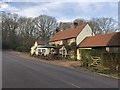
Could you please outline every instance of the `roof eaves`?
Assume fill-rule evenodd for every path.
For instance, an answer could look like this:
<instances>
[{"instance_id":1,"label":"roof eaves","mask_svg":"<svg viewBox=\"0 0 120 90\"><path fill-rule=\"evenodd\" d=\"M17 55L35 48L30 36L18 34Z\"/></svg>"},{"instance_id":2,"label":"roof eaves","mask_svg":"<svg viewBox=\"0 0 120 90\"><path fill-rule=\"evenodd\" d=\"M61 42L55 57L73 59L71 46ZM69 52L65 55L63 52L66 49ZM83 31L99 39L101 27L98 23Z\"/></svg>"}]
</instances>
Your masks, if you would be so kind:
<instances>
[{"instance_id":1,"label":"roof eaves","mask_svg":"<svg viewBox=\"0 0 120 90\"><path fill-rule=\"evenodd\" d=\"M69 38L62 39L56 40L52 40L48 42L53 42L63 40L75 38L77 37L71 37Z\"/></svg>"}]
</instances>

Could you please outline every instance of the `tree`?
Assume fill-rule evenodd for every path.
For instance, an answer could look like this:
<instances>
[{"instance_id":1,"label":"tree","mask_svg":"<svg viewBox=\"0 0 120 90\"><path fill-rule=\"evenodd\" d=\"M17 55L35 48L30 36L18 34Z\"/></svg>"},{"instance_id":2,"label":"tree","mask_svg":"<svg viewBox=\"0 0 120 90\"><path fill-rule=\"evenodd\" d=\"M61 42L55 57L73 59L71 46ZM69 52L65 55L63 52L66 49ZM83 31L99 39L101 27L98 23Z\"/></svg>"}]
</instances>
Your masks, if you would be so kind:
<instances>
[{"instance_id":1,"label":"tree","mask_svg":"<svg viewBox=\"0 0 120 90\"><path fill-rule=\"evenodd\" d=\"M76 46L76 42L72 42L70 46L71 49L74 50L75 50L77 45Z\"/></svg>"},{"instance_id":2,"label":"tree","mask_svg":"<svg viewBox=\"0 0 120 90\"><path fill-rule=\"evenodd\" d=\"M72 22L60 22L59 25L59 31L61 31L71 28L72 24Z\"/></svg>"},{"instance_id":3,"label":"tree","mask_svg":"<svg viewBox=\"0 0 120 90\"><path fill-rule=\"evenodd\" d=\"M90 22L90 27L92 28L92 32L96 35L97 34L102 34L102 31L99 26L98 19L93 18Z\"/></svg>"},{"instance_id":4,"label":"tree","mask_svg":"<svg viewBox=\"0 0 120 90\"><path fill-rule=\"evenodd\" d=\"M21 17L20 17L18 21L18 26L17 30L18 34L17 32L19 43L19 47L17 48L23 48L23 51L27 51L31 49L30 48L34 42L35 38L34 40L34 29L35 31L33 23L33 18Z\"/></svg>"},{"instance_id":5,"label":"tree","mask_svg":"<svg viewBox=\"0 0 120 90\"><path fill-rule=\"evenodd\" d=\"M48 40L49 39L56 28L57 26L57 22L55 18L50 16L44 15L40 15L40 16L35 18L34 21L35 29L36 29L35 33L37 34L37 39L39 39L39 38L43 40Z\"/></svg>"},{"instance_id":6,"label":"tree","mask_svg":"<svg viewBox=\"0 0 120 90\"><path fill-rule=\"evenodd\" d=\"M17 31L18 29L18 34L22 36L23 34L23 37L33 37L34 35L34 30L33 19L31 18L24 17L20 17L18 21L18 26Z\"/></svg>"},{"instance_id":7,"label":"tree","mask_svg":"<svg viewBox=\"0 0 120 90\"><path fill-rule=\"evenodd\" d=\"M2 40L3 48L11 48L15 49L15 48L17 45L16 40L17 42L17 39L16 32L17 34L16 30L18 26L18 22L17 24L18 18L19 18L17 14L3 13L2 14Z\"/></svg>"},{"instance_id":8,"label":"tree","mask_svg":"<svg viewBox=\"0 0 120 90\"><path fill-rule=\"evenodd\" d=\"M70 45L65 45L65 47L67 51L68 54L70 50Z\"/></svg>"},{"instance_id":9,"label":"tree","mask_svg":"<svg viewBox=\"0 0 120 90\"><path fill-rule=\"evenodd\" d=\"M74 55L76 61L77 59L77 47L76 42L72 42L70 46L71 50L75 51L74 52Z\"/></svg>"},{"instance_id":10,"label":"tree","mask_svg":"<svg viewBox=\"0 0 120 90\"><path fill-rule=\"evenodd\" d=\"M55 18L53 17L48 16L46 15L42 15L38 17L34 18L21 17L16 14L4 13L2 13L2 22L1 21L0 23L2 23L2 43L3 48L8 49L18 49L23 51L27 51L31 49L30 48L36 39L41 39L45 40L50 38L48 37L51 37L51 33L55 30L56 26L56 22L57 22Z\"/></svg>"},{"instance_id":11,"label":"tree","mask_svg":"<svg viewBox=\"0 0 120 90\"><path fill-rule=\"evenodd\" d=\"M79 25L86 23L86 20L85 20L81 18L78 18L73 21L74 22L75 22Z\"/></svg>"},{"instance_id":12,"label":"tree","mask_svg":"<svg viewBox=\"0 0 120 90\"><path fill-rule=\"evenodd\" d=\"M117 31L118 30L117 27L117 21L112 18L107 18L103 17L101 18L94 18L90 20L90 25L92 29L94 34L105 34Z\"/></svg>"}]
</instances>

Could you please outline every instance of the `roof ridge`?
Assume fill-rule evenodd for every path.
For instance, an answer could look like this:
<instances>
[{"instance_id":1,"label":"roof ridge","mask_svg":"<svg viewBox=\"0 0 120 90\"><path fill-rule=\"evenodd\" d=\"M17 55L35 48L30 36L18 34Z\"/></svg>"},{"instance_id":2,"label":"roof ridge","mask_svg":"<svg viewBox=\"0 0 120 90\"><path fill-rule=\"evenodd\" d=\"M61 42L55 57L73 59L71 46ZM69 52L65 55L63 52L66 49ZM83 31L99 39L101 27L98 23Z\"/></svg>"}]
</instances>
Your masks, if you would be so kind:
<instances>
[{"instance_id":1,"label":"roof ridge","mask_svg":"<svg viewBox=\"0 0 120 90\"><path fill-rule=\"evenodd\" d=\"M97 34L93 36L88 36L86 37L91 37L104 35L108 35L113 34L120 33L120 32L111 32L113 33L101 34Z\"/></svg>"},{"instance_id":2,"label":"roof ridge","mask_svg":"<svg viewBox=\"0 0 120 90\"><path fill-rule=\"evenodd\" d=\"M66 29L62 31L57 32L49 41L55 41L65 39L76 37L78 36L78 35L83 29L87 24L88 23L83 23L85 24L78 25L78 26L74 28L74 27L67 29Z\"/></svg>"},{"instance_id":3,"label":"roof ridge","mask_svg":"<svg viewBox=\"0 0 120 90\"><path fill-rule=\"evenodd\" d=\"M77 26L76 28L81 26L84 25L86 26L88 23L84 23L82 24ZM62 32L66 30L73 29L75 28L73 27L66 29L62 31L58 31L61 32ZM58 33L58 32L57 31L57 33Z\"/></svg>"}]
</instances>

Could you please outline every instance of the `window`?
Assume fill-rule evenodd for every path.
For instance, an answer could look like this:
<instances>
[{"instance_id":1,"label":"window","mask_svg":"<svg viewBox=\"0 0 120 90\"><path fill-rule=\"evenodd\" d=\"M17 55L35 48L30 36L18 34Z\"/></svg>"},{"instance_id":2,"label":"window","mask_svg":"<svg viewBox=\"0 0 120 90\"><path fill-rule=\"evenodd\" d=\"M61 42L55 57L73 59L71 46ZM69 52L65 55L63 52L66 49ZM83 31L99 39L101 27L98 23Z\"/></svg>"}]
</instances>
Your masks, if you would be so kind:
<instances>
[{"instance_id":1,"label":"window","mask_svg":"<svg viewBox=\"0 0 120 90\"><path fill-rule=\"evenodd\" d=\"M45 53L46 50L44 49L42 49L42 53Z\"/></svg>"}]
</instances>

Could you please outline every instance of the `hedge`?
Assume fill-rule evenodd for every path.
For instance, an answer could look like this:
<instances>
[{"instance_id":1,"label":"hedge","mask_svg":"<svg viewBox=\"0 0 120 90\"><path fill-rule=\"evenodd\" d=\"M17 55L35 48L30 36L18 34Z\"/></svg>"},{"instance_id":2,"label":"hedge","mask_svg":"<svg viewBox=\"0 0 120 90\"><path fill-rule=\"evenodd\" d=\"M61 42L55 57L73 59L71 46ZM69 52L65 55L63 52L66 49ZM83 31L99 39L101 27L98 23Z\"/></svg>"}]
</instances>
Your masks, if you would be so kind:
<instances>
[{"instance_id":1,"label":"hedge","mask_svg":"<svg viewBox=\"0 0 120 90\"><path fill-rule=\"evenodd\" d=\"M108 68L113 71L117 70L118 71L119 70L120 71L119 67L120 63L120 53L115 53L107 52L103 49L80 49L81 57L82 63L83 61L83 66L88 67L90 66L88 65L92 63L92 61L91 56L100 57L102 61L101 65Z\"/></svg>"}]
</instances>

